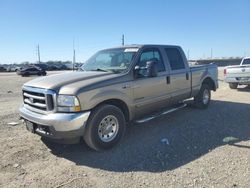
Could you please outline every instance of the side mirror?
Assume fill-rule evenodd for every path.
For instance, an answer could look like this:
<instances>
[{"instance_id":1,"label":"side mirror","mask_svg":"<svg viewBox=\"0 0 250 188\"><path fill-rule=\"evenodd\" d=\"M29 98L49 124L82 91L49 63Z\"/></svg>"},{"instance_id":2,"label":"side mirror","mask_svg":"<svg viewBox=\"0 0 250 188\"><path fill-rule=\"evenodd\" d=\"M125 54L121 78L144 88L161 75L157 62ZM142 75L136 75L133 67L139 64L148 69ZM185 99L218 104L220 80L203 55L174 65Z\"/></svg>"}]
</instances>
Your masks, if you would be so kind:
<instances>
[{"instance_id":1,"label":"side mirror","mask_svg":"<svg viewBox=\"0 0 250 188\"><path fill-rule=\"evenodd\" d=\"M139 77L140 68L137 64L137 66L135 66L134 71L134 77L137 78Z\"/></svg>"},{"instance_id":2,"label":"side mirror","mask_svg":"<svg viewBox=\"0 0 250 188\"><path fill-rule=\"evenodd\" d=\"M158 73L157 68L157 62L155 61L148 61L146 64L147 76L150 77L157 77L157 71Z\"/></svg>"}]
</instances>

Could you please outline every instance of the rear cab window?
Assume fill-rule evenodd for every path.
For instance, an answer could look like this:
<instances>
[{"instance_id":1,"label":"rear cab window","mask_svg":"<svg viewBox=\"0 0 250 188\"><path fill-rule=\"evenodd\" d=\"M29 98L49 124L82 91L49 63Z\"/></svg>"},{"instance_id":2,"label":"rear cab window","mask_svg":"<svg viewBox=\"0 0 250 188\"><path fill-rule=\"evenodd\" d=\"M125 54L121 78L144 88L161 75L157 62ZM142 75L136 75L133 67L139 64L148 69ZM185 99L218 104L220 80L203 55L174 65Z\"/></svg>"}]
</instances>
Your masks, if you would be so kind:
<instances>
[{"instance_id":1,"label":"rear cab window","mask_svg":"<svg viewBox=\"0 0 250 188\"><path fill-rule=\"evenodd\" d=\"M242 65L250 65L250 58L248 59L244 59Z\"/></svg>"},{"instance_id":2,"label":"rear cab window","mask_svg":"<svg viewBox=\"0 0 250 188\"><path fill-rule=\"evenodd\" d=\"M171 70L174 71L178 70L182 70L186 68L185 65L183 58L180 52L177 48L167 48L163 49L165 50L170 66Z\"/></svg>"}]
</instances>

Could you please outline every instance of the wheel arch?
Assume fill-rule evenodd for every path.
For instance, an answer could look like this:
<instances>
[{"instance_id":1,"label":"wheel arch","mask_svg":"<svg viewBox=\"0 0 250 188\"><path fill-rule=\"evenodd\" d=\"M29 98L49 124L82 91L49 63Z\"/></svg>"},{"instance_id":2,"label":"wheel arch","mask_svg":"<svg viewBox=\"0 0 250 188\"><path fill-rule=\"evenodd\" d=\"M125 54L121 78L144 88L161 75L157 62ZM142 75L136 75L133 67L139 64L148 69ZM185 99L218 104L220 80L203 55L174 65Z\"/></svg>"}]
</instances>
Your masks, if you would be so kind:
<instances>
[{"instance_id":1,"label":"wheel arch","mask_svg":"<svg viewBox=\"0 0 250 188\"><path fill-rule=\"evenodd\" d=\"M211 90L216 91L217 88L214 80L210 77L205 77L207 78L204 78L201 85L206 84L209 86Z\"/></svg>"},{"instance_id":2,"label":"wheel arch","mask_svg":"<svg viewBox=\"0 0 250 188\"><path fill-rule=\"evenodd\" d=\"M131 117L129 109L127 105L123 100L119 99L108 99L106 100L105 100L97 104L94 108L95 108L101 105L107 104L112 105L117 107L123 112L126 122L129 122Z\"/></svg>"}]
</instances>

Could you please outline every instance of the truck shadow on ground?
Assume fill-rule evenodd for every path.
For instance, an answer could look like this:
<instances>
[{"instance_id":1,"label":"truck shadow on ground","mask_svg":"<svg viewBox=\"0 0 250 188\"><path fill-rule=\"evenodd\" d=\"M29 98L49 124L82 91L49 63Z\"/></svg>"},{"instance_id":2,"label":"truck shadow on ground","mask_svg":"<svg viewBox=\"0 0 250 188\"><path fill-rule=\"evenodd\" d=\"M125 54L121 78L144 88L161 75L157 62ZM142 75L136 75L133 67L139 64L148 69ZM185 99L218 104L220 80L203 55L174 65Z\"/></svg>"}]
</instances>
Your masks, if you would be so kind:
<instances>
[{"instance_id":1,"label":"truck shadow on ground","mask_svg":"<svg viewBox=\"0 0 250 188\"><path fill-rule=\"evenodd\" d=\"M199 110L194 108L188 107L177 112L164 116L143 124L133 124L128 127L125 137L119 145L110 150L102 152L97 152L93 151L83 144L68 145L64 145L53 143L43 138L44 143L49 147L54 155L67 159L73 162L77 165L82 165L94 168L117 172L143 171L158 172L175 169L188 163L193 161L217 148L226 144L231 144L232 147L239 147L242 149L250 149L249 146L242 145L241 141L246 141L250 139L250 128L249 124L250 118L249 114L250 108L249 104L220 101L211 101L209 108L205 110Z\"/></svg>"}]
</instances>

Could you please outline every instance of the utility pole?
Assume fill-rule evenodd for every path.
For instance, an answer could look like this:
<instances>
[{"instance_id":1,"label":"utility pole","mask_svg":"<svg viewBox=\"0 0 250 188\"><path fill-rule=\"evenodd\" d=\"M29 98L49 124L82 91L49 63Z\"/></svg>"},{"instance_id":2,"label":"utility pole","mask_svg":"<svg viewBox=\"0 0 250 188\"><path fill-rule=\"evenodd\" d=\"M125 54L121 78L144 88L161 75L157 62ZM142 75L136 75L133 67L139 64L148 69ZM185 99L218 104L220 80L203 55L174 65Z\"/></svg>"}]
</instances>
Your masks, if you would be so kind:
<instances>
[{"instance_id":1,"label":"utility pole","mask_svg":"<svg viewBox=\"0 0 250 188\"><path fill-rule=\"evenodd\" d=\"M37 50L38 58L38 62L40 65L40 50L39 45L38 43Z\"/></svg>"},{"instance_id":2,"label":"utility pole","mask_svg":"<svg viewBox=\"0 0 250 188\"><path fill-rule=\"evenodd\" d=\"M73 41L73 63L72 61L73 65L72 69L74 72L75 59L75 49L74 38Z\"/></svg>"},{"instance_id":3,"label":"utility pole","mask_svg":"<svg viewBox=\"0 0 250 188\"><path fill-rule=\"evenodd\" d=\"M189 52L190 52L188 48L187 55L187 56L188 61L190 57L189 56Z\"/></svg>"},{"instance_id":4,"label":"utility pole","mask_svg":"<svg viewBox=\"0 0 250 188\"><path fill-rule=\"evenodd\" d=\"M124 33L122 36L122 46L124 46Z\"/></svg>"},{"instance_id":5,"label":"utility pole","mask_svg":"<svg viewBox=\"0 0 250 188\"><path fill-rule=\"evenodd\" d=\"M75 50L74 48L73 55L73 70L74 72L75 59Z\"/></svg>"},{"instance_id":6,"label":"utility pole","mask_svg":"<svg viewBox=\"0 0 250 188\"><path fill-rule=\"evenodd\" d=\"M211 60L213 57L213 49L211 47Z\"/></svg>"}]
</instances>

